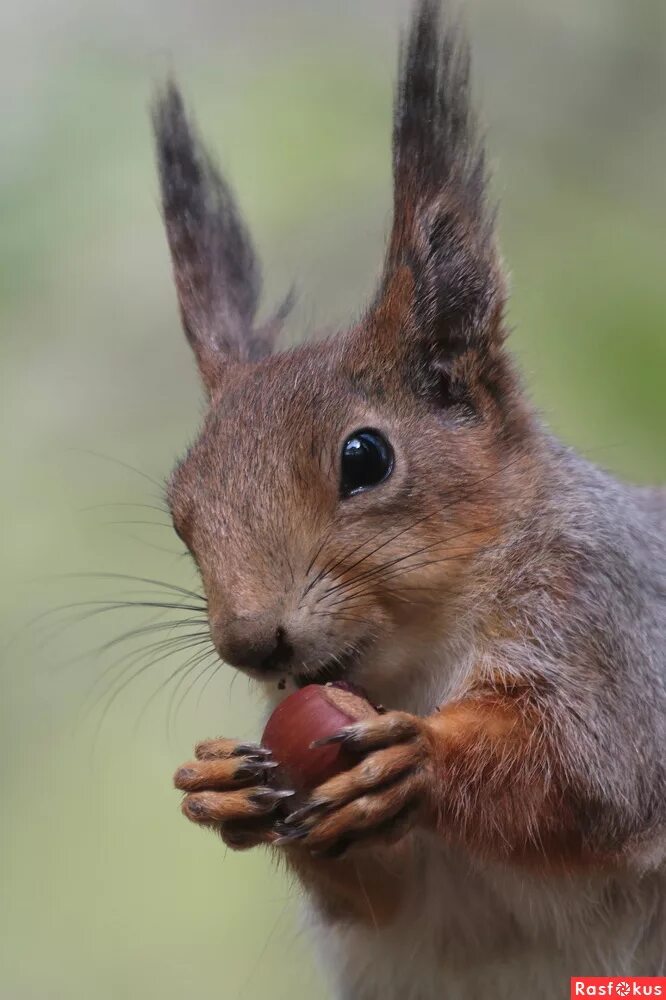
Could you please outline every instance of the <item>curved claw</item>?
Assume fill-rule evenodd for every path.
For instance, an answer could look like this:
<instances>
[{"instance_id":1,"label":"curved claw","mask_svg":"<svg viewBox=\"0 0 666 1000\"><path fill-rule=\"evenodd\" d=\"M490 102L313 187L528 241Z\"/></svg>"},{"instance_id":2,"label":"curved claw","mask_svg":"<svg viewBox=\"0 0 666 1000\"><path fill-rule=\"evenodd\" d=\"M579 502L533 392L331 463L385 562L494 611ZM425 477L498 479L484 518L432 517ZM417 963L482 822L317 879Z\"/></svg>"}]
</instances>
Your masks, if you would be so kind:
<instances>
[{"instance_id":1,"label":"curved claw","mask_svg":"<svg viewBox=\"0 0 666 1000\"><path fill-rule=\"evenodd\" d=\"M248 743L238 743L230 756L246 756L249 758L271 758L273 754L271 750L258 744Z\"/></svg>"},{"instance_id":2,"label":"curved claw","mask_svg":"<svg viewBox=\"0 0 666 1000\"><path fill-rule=\"evenodd\" d=\"M182 811L194 824L217 831L227 845L236 849L243 849L261 844L270 844L275 838L274 827L279 803L295 794L292 790L273 788L267 780L277 765L268 749L252 743L237 743L233 740L218 738L202 741L195 749L196 757L178 770L174 777L175 786L185 794L182 803Z\"/></svg>"},{"instance_id":3,"label":"curved claw","mask_svg":"<svg viewBox=\"0 0 666 1000\"><path fill-rule=\"evenodd\" d=\"M431 780L430 745L425 720L400 712L391 712L379 718L355 723L319 741L317 745L344 743L360 755L356 765L331 777L314 791L309 801L293 811L274 828L279 837L275 842L278 846L299 843L306 849L320 857L338 857L353 844L377 841L386 843L404 836L414 822L420 806L427 804L429 784Z\"/></svg>"}]
</instances>

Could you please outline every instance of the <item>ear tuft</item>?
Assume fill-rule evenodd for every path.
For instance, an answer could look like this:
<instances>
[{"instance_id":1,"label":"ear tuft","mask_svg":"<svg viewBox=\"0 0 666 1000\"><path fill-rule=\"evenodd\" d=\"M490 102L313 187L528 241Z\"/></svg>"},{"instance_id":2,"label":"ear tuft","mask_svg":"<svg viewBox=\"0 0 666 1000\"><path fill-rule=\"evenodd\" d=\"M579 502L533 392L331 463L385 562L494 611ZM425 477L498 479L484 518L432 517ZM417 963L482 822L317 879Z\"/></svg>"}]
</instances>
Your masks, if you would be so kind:
<instances>
[{"instance_id":1,"label":"ear tuft","mask_svg":"<svg viewBox=\"0 0 666 1000\"><path fill-rule=\"evenodd\" d=\"M470 99L470 50L462 25L456 21L444 21L440 3L435 0L423 0L417 10L407 38L401 45L400 69L395 104L393 140L393 161L395 192L399 207L406 208L406 201L412 199L422 205L435 199L444 191L454 194L458 207L489 234L492 230L492 217L486 206L487 179L484 149Z\"/></svg>"},{"instance_id":2,"label":"ear tuft","mask_svg":"<svg viewBox=\"0 0 666 1000\"><path fill-rule=\"evenodd\" d=\"M412 280L399 282L410 293L402 303L400 328L395 335L401 338L400 355L419 353L419 360L444 372L450 369L450 361L471 350L481 365L486 355L501 343L504 282L494 237L495 214L487 199L487 172L483 144L470 99L470 50L461 24L443 15L438 0L420 0L407 36L403 41L395 103L393 138L394 218L379 296L374 308L375 316L384 313L400 272L407 272Z\"/></svg>"},{"instance_id":3,"label":"ear tuft","mask_svg":"<svg viewBox=\"0 0 666 1000\"><path fill-rule=\"evenodd\" d=\"M153 118L164 217L184 330L195 352L204 381L211 388L225 359L252 360L269 352L280 322L269 322L258 331L253 328L261 290L260 270L251 239L238 211L230 188L218 170L187 117L180 92L174 82L169 81L154 101Z\"/></svg>"}]
</instances>

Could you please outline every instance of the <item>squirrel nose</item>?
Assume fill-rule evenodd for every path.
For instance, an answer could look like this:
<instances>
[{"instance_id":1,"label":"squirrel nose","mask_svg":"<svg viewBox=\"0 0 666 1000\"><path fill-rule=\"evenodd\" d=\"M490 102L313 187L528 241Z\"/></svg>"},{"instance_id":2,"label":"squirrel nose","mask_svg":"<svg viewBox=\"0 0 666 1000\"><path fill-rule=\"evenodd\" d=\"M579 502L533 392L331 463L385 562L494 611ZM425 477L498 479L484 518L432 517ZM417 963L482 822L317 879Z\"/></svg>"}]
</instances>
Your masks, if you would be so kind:
<instances>
[{"instance_id":1,"label":"squirrel nose","mask_svg":"<svg viewBox=\"0 0 666 1000\"><path fill-rule=\"evenodd\" d=\"M261 617L238 617L225 624L224 628L220 630L219 640L216 644L222 658L228 663L234 666L264 672L273 671L285 666L291 658L293 651L284 628L280 625L276 625L274 618L269 621Z\"/></svg>"}]
</instances>

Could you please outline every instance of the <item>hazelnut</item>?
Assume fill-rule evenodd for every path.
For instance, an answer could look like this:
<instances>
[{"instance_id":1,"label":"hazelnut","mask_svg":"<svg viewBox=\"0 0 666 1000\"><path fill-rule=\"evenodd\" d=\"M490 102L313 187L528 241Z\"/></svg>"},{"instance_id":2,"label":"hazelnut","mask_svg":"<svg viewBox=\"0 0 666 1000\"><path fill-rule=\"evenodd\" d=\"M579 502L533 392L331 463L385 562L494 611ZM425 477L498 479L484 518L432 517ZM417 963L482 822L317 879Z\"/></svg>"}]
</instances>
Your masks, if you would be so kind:
<instances>
[{"instance_id":1,"label":"hazelnut","mask_svg":"<svg viewBox=\"0 0 666 1000\"><path fill-rule=\"evenodd\" d=\"M263 744L272 751L274 759L280 764L278 779L280 784L287 785L299 793L308 793L332 776L353 766L358 758L341 742L312 747L313 742L332 736L345 726L376 715L377 711L367 699L345 684L312 685L299 689L279 704L268 720L262 738Z\"/></svg>"}]
</instances>

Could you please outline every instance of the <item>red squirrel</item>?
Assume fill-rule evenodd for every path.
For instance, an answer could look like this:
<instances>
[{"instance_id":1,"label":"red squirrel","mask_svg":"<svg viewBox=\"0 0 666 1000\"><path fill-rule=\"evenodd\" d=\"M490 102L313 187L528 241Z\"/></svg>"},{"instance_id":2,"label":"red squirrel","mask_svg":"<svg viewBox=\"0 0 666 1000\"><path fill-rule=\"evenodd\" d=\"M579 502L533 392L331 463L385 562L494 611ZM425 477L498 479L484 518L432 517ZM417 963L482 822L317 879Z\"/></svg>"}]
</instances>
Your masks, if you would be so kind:
<instances>
[{"instance_id":1,"label":"red squirrel","mask_svg":"<svg viewBox=\"0 0 666 1000\"><path fill-rule=\"evenodd\" d=\"M360 686L387 711L348 727L340 735L359 763L325 782L289 814L287 794L265 780L274 762L266 748L224 738L205 740L175 776L186 816L237 849L267 844L300 878L319 950L341 1000L419 1000L565 996L569 975L666 975L666 505L664 492L621 484L554 439L531 406L506 345L506 283L497 245L483 146L469 96L469 51L462 29L434 0L419 0L401 49L393 128L393 224L377 293L356 324L334 336L281 351L274 347L287 310L257 326L260 277L255 252L229 188L201 142L173 82L158 95L154 116L163 210L182 320L208 396L201 433L171 476L167 492L175 529L195 559L205 591L211 636L222 660L255 678L271 709L298 686L342 679Z\"/></svg>"}]
</instances>

